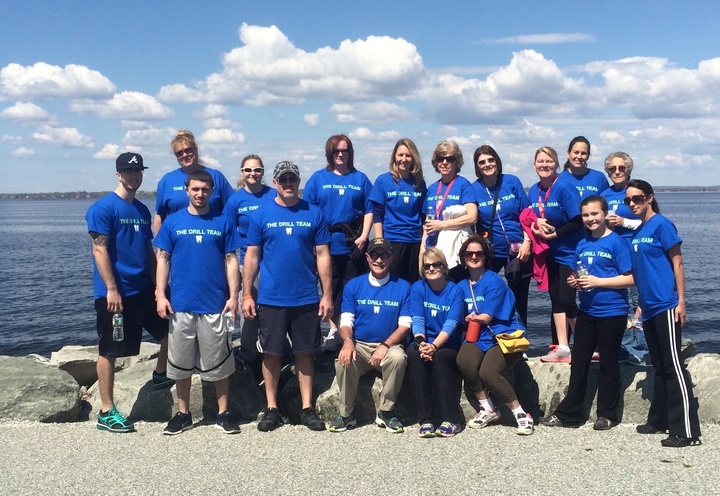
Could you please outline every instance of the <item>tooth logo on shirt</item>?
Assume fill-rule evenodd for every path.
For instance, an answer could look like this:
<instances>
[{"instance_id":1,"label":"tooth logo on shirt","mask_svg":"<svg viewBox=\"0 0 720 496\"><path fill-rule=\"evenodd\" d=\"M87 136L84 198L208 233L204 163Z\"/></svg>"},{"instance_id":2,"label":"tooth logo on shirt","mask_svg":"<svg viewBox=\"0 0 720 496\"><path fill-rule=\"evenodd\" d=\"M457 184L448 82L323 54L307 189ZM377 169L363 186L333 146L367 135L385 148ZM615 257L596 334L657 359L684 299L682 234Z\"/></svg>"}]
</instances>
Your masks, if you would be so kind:
<instances>
[{"instance_id":1,"label":"tooth logo on shirt","mask_svg":"<svg viewBox=\"0 0 720 496\"><path fill-rule=\"evenodd\" d=\"M338 192L340 196L344 195L345 191L345 189L340 189Z\"/></svg>"},{"instance_id":2,"label":"tooth logo on shirt","mask_svg":"<svg viewBox=\"0 0 720 496\"><path fill-rule=\"evenodd\" d=\"M202 243L202 235L196 235L196 243Z\"/></svg>"},{"instance_id":3,"label":"tooth logo on shirt","mask_svg":"<svg viewBox=\"0 0 720 496\"><path fill-rule=\"evenodd\" d=\"M380 308L380 306L374 306L374 308L373 309L375 314L379 314Z\"/></svg>"},{"instance_id":4,"label":"tooth logo on shirt","mask_svg":"<svg viewBox=\"0 0 720 496\"><path fill-rule=\"evenodd\" d=\"M405 203L408 204L410 199L408 196L404 196L403 198Z\"/></svg>"},{"instance_id":5,"label":"tooth logo on shirt","mask_svg":"<svg viewBox=\"0 0 720 496\"><path fill-rule=\"evenodd\" d=\"M140 228L139 230L139 225L137 224L134 225L134 230L137 232L139 232Z\"/></svg>"},{"instance_id":6,"label":"tooth logo on shirt","mask_svg":"<svg viewBox=\"0 0 720 496\"><path fill-rule=\"evenodd\" d=\"M290 227L286 227L286 234L288 235L292 235L292 228Z\"/></svg>"},{"instance_id":7,"label":"tooth logo on shirt","mask_svg":"<svg viewBox=\"0 0 720 496\"><path fill-rule=\"evenodd\" d=\"M593 261L593 258L595 257L588 257L588 264L591 265L592 265Z\"/></svg>"},{"instance_id":8,"label":"tooth logo on shirt","mask_svg":"<svg viewBox=\"0 0 720 496\"><path fill-rule=\"evenodd\" d=\"M436 317L437 315L437 311L438 310L435 309L431 310L431 315L432 317Z\"/></svg>"}]
</instances>

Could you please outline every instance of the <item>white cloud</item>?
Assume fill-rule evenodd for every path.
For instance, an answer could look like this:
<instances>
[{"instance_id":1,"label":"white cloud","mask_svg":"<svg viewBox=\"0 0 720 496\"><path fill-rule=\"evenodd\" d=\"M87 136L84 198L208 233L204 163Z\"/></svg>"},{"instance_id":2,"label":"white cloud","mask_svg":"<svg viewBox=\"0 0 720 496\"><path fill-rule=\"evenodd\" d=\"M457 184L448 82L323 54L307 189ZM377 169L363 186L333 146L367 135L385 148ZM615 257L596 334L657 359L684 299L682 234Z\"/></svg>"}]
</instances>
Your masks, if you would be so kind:
<instances>
[{"instance_id":1,"label":"white cloud","mask_svg":"<svg viewBox=\"0 0 720 496\"><path fill-rule=\"evenodd\" d=\"M400 120L401 121L410 121L415 119L413 113L402 107L394 103L383 101L377 101L379 102L351 104L335 104L330 107L330 111L336 114L336 121L342 123L382 123Z\"/></svg>"},{"instance_id":2,"label":"white cloud","mask_svg":"<svg viewBox=\"0 0 720 496\"><path fill-rule=\"evenodd\" d=\"M212 104L208 104L199 111L192 113L193 117L200 119L207 119L225 116L229 113L229 107L225 105Z\"/></svg>"},{"instance_id":3,"label":"white cloud","mask_svg":"<svg viewBox=\"0 0 720 496\"><path fill-rule=\"evenodd\" d=\"M9 135L3 135L1 139L0 137L0 142L14 144L19 144L23 141L21 136Z\"/></svg>"},{"instance_id":4,"label":"white cloud","mask_svg":"<svg viewBox=\"0 0 720 496\"><path fill-rule=\"evenodd\" d=\"M41 107L31 102L16 102L13 106L3 109L0 115L4 118L24 122L32 122L48 120L51 115Z\"/></svg>"},{"instance_id":5,"label":"white cloud","mask_svg":"<svg viewBox=\"0 0 720 496\"><path fill-rule=\"evenodd\" d=\"M245 142L245 137L242 133L238 133L226 128L221 129L209 129L203 132L198 138L199 143L207 144L207 146L216 145L230 145L241 144Z\"/></svg>"},{"instance_id":6,"label":"white cloud","mask_svg":"<svg viewBox=\"0 0 720 496\"><path fill-rule=\"evenodd\" d=\"M304 123L309 127L315 127L319 125L320 123L320 118L319 114L304 114L303 119Z\"/></svg>"},{"instance_id":7,"label":"white cloud","mask_svg":"<svg viewBox=\"0 0 720 496\"><path fill-rule=\"evenodd\" d=\"M525 45L532 44L552 44L575 43L584 43L598 41L594 35L586 33L547 33L543 34L520 35L508 37L488 39L481 40L480 43L487 44L521 44Z\"/></svg>"},{"instance_id":8,"label":"white cloud","mask_svg":"<svg viewBox=\"0 0 720 496\"><path fill-rule=\"evenodd\" d=\"M239 126L238 124L228 119L220 118L210 118L202 121L203 127L208 128L238 128Z\"/></svg>"},{"instance_id":9,"label":"white cloud","mask_svg":"<svg viewBox=\"0 0 720 496\"><path fill-rule=\"evenodd\" d=\"M10 152L10 155L17 157L21 156L25 156L34 155L35 153L34 149L30 149L23 147L19 147L19 148L15 150Z\"/></svg>"},{"instance_id":10,"label":"white cloud","mask_svg":"<svg viewBox=\"0 0 720 496\"><path fill-rule=\"evenodd\" d=\"M100 159L110 159L115 160L121 153L128 152L142 153L142 147L130 146L122 146L115 144L108 143L104 145L100 150L92 155L93 158Z\"/></svg>"},{"instance_id":11,"label":"white cloud","mask_svg":"<svg viewBox=\"0 0 720 496\"><path fill-rule=\"evenodd\" d=\"M161 128L150 127L145 129L131 129L126 132L122 140L122 146L155 147L162 147L167 150L167 154L171 153L170 143L176 135L177 129L167 127Z\"/></svg>"},{"instance_id":12,"label":"white cloud","mask_svg":"<svg viewBox=\"0 0 720 496\"><path fill-rule=\"evenodd\" d=\"M72 102L69 107L71 111L83 114L91 114L101 118L112 119L135 119L140 120L167 119L174 116L174 112L169 108L162 104L152 96L143 93L132 91L126 91L114 95L111 99L99 102L88 100L80 100Z\"/></svg>"},{"instance_id":13,"label":"white cloud","mask_svg":"<svg viewBox=\"0 0 720 496\"><path fill-rule=\"evenodd\" d=\"M173 84L173 85L162 86L158 95L158 100L170 103L188 103L201 101L203 97L202 93L197 90L191 89L181 84Z\"/></svg>"},{"instance_id":14,"label":"white cloud","mask_svg":"<svg viewBox=\"0 0 720 496\"><path fill-rule=\"evenodd\" d=\"M8 64L0 70L0 94L21 99L48 98L100 98L110 96L117 88L104 76L99 72L80 65L70 64L63 68L38 61L35 65L25 67L15 63Z\"/></svg>"},{"instance_id":15,"label":"white cloud","mask_svg":"<svg viewBox=\"0 0 720 496\"><path fill-rule=\"evenodd\" d=\"M94 146L92 140L89 136L81 134L76 128L60 127L53 127L48 125L44 125L39 130L32 135L35 140L63 147L72 148L82 148Z\"/></svg>"}]
</instances>

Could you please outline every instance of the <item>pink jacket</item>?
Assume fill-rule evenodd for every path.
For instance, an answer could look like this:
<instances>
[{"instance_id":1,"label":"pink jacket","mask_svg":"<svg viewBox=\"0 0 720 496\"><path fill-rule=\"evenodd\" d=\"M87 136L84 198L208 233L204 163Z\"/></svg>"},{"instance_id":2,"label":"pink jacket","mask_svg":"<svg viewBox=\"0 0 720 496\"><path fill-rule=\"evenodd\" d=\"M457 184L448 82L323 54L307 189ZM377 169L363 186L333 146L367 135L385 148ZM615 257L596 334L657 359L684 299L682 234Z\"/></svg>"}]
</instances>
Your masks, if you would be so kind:
<instances>
[{"instance_id":1,"label":"pink jacket","mask_svg":"<svg viewBox=\"0 0 720 496\"><path fill-rule=\"evenodd\" d=\"M549 283L546 262L546 258L549 246L545 240L534 235L532 231L531 226L535 224L537 220L536 215L531 207L528 207L520 213L519 219L524 231L530 238L532 242L533 260L533 277L537 282L537 289L541 291L549 291Z\"/></svg>"}]
</instances>

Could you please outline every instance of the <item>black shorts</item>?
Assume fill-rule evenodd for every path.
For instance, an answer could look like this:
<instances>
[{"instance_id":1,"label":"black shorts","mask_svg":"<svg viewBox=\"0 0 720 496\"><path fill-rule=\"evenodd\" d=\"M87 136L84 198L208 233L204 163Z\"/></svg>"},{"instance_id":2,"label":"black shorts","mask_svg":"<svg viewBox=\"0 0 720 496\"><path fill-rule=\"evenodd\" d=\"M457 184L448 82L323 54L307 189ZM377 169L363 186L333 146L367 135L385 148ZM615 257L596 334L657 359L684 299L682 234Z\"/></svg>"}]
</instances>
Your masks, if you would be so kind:
<instances>
[{"instance_id":1,"label":"black shorts","mask_svg":"<svg viewBox=\"0 0 720 496\"><path fill-rule=\"evenodd\" d=\"M287 348L287 338L289 337L293 354L311 353L320 346L321 338L320 323L322 318L318 315L319 303L294 307L283 307L257 304L257 315L259 330L259 343L261 352L273 356L284 356Z\"/></svg>"},{"instance_id":2,"label":"black shorts","mask_svg":"<svg viewBox=\"0 0 720 496\"><path fill-rule=\"evenodd\" d=\"M107 310L107 299L103 297L95 300L97 331L99 338L99 355L113 358L139 355L143 327L158 342L168 335L169 321L160 317L157 312L154 290L151 288L141 293L122 298L124 327L124 341L113 341L112 313Z\"/></svg>"}]
</instances>

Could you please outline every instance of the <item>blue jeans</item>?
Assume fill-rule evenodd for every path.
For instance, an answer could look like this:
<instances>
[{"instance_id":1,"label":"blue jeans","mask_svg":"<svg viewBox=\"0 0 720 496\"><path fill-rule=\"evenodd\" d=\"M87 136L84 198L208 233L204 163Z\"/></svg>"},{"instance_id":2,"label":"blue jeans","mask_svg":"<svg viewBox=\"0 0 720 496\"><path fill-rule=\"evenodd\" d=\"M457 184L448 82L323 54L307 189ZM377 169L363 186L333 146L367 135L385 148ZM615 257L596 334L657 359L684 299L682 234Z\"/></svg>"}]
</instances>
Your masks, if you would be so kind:
<instances>
[{"instance_id":1,"label":"blue jeans","mask_svg":"<svg viewBox=\"0 0 720 496\"><path fill-rule=\"evenodd\" d=\"M630 328L625 330L621 344L620 359L625 359L632 355L642 360L646 359L648 352L648 348L643 329L632 325ZM638 304L638 292L635 286L628 288L629 303L628 320L633 321L636 308Z\"/></svg>"}]
</instances>

